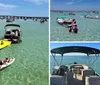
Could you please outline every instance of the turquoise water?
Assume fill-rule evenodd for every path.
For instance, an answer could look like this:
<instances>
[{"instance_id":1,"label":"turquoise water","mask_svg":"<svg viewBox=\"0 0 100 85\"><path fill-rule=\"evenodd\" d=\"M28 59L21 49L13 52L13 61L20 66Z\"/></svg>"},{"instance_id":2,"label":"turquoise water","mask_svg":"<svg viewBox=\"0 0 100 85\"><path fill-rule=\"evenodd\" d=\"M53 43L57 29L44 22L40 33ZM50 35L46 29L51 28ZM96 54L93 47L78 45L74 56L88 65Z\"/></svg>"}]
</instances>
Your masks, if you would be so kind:
<instances>
[{"instance_id":1,"label":"turquoise water","mask_svg":"<svg viewBox=\"0 0 100 85\"><path fill-rule=\"evenodd\" d=\"M43 23L45 24L41 24L37 21L38 22L35 22L31 20L24 21L22 20L16 20L16 21L12 23L16 23L20 25L21 26L22 36L22 43L17 44L13 44L8 47L4 48L5 49L0 50L0 59L3 59L5 57L15 57L15 62L8 67L2 70L0 70L0 84L3 85L47 85L48 83L48 22ZM8 24L4 21L6 20L0 20L0 36L2 37L4 34L4 25Z\"/></svg>"},{"instance_id":2,"label":"turquoise water","mask_svg":"<svg viewBox=\"0 0 100 85\"><path fill-rule=\"evenodd\" d=\"M75 16L71 16L67 14L70 12L65 12L61 13L57 12L51 12L51 20L50 18L51 23L50 26L51 24L50 31L51 41L99 41L100 39L100 35L99 37L100 33L100 19L91 19L83 18L83 16L89 14L86 12L74 12L75 14ZM78 34L70 33L69 34L68 28L62 26L57 23L56 22L57 17L58 17L60 16L67 16L67 18L71 18L72 20L72 18L76 19L76 22L79 30Z\"/></svg>"},{"instance_id":3,"label":"turquoise water","mask_svg":"<svg viewBox=\"0 0 100 85\"><path fill-rule=\"evenodd\" d=\"M96 57L94 56L90 56L89 60L90 58L90 64L88 62L88 56L86 55L82 55L78 56L80 55L76 56L78 55L73 56L69 55L65 55L63 58L62 64L65 65L70 65L74 63L72 62L76 62L80 64L84 64L88 65L92 64L94 61ZM96 72L100 74L100 65L99 67L100 63L100 56L99 56L95 63L92 65L91 66ZM50 71L52 74L52 66L56 65L58 64L54 63L54 60L52 56L50 56ZM56 56L57 63L58 61L59 63L60 65L61 60L61 56Z\"/></svg>"}]
</instances>

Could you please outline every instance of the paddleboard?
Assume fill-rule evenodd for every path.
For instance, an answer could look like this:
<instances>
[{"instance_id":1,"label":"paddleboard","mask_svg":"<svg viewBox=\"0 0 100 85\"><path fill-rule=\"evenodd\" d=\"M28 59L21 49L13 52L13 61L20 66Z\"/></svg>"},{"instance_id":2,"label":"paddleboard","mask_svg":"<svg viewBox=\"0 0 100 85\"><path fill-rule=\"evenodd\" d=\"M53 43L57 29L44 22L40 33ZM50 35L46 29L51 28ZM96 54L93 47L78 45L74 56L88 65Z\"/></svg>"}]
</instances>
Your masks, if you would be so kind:
<instances>
[{"instance_id":1,"label":"paddleboard","mask_svg":"<svg viewBox=\"0 0 100 85\"><path fill-rule=\"evenodd\" d=\"M11 43L11 41L5 40L0 40L0 49L4 48L10 45Z\"/></svg>"},{"instance_id":2,"label":"paddleboard","mask_svg":"<svg viewBox=\"0 0 100 85\"><path fill-rule=\"evenodd\" d=\"M2 69L9 66L10 65L15 61L15 58L11 58L11 61L9 62L7 62L0 67L0 69Z\"/></svg>"}]
</instances>

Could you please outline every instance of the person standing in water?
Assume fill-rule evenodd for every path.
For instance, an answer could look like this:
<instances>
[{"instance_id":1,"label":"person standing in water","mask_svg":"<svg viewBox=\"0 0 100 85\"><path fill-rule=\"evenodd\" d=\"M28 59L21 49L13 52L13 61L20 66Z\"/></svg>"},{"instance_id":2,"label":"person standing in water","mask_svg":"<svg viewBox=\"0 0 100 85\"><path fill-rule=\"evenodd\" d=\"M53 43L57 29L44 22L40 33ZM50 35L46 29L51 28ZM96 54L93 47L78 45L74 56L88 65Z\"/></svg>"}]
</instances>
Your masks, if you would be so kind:
<instances>
[{"instance_id":1,"label":"person standing in water","mask_svg":"<svg viewBox=\"0 0 100 85\"><path fill-rule=\"evenodd\" d=\"M77 33L78 31L77 25L75 25L74 27L73 25L72 31L73 33Z\"/></svg>"}]
</instances>

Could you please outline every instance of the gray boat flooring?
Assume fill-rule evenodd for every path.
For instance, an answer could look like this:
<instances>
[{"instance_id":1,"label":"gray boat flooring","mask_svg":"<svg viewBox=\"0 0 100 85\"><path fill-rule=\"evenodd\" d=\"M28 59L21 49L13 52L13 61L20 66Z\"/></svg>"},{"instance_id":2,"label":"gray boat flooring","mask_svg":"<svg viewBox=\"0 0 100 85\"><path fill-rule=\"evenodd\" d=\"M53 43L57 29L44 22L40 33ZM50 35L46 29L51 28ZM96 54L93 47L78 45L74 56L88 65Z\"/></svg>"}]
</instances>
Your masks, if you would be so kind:
<instances>
[{"instance_id":1,"label":"gray boat flooring","mask_svg":"<svg viewBox=\"0 0 100 85\"><path fill-rule=\"evenodd\" d=\"M72 72L68 72L67 77L67 83L68 81L67 85L85 85L84 81L82 81L80 76L77 75L77 78L73 78L73 73ZM79 80L79 78L80 78L80 79Z\"/></svg>"}]
</instances>

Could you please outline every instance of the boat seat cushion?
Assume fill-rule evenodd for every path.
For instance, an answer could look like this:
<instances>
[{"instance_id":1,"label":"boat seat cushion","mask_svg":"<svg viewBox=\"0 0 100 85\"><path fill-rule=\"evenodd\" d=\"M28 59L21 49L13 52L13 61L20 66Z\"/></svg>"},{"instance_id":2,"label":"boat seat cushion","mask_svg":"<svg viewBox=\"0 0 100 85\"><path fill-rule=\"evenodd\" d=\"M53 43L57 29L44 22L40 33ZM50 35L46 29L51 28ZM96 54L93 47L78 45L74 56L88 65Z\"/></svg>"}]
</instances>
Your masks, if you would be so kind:
<instances>
[{"instance_id":1,"label":"boat seat cushion","mask_svg":"<svg viewBox=\"0 0 100 85\"><path fill-rule=\"evenodd\" d=\"M50 85L67 85L66 82L66 77L65 76L53 75L50 77Z\"/></svg>"},{"instance_id":2,"label":"boat seat cushion","mask_svg":"<svg viewBox=\"0 0 100 85\"><path fill-rule=\"evenodd\" d=\"M91 76L95 75L95 72L91 69L87 69L89 70L82 70L82 80L85 81L85 77L87 76Z\"/></svg>"},{"instance_id":3,"label":"boat seat cushion","mask_svg":"<svg viewBox=\"0 0 100 85\"><path fill-rule=\"evenodd\" d=\"M85 82L86 80L85 85L100 85L100 77L98 76L89 76L91 77L86 77Z\"/></svg>"}]
</instances>

